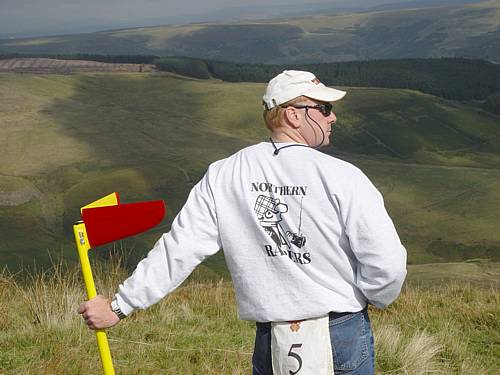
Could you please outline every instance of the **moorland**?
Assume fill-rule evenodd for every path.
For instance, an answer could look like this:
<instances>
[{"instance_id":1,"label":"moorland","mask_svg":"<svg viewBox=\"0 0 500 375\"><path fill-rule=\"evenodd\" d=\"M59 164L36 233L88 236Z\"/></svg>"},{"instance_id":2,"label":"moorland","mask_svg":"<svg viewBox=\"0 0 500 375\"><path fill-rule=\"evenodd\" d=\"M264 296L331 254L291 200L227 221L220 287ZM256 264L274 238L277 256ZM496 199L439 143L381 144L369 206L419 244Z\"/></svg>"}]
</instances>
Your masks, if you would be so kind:
<instances>
[{"instance_id":1,"label":"moorland","mask_svg":"<svg viewBox=\"0 0 500 375\"><path fill-rule=\"evenodd\" d=\"M456 57L478 58L498 62L500 58L500 0L486 0L464 4L442 4L428 1L426 6L414 6L419 1L400 4L402 9L383 8L358 12L324 12L316 15L298 16L285 18L159 26L105 31L82 34L50 36L0 40L0 53L57 54L88 53L86 54L184 56L241 62L266 63L309 63L374 59Z\"/></svg>"},{"instance_id":2,"label":"moorland","mask_svg":"<svg viewBox=\"0 0 500 375\"><path fill-rule=\"evenodd\" d=\"M79 218L79 207L115 190L120 192L124 201L147 199L166 199L168 207L168 219L158 229L121 245L141 257L161 231L165 231L193 185L204 173L208 164L253 143L267 140L267 132L262 123L260 97L264 85L259 83L230 83L217 80L200 80L163 73L84 73L71 75L0 74L1 147L3 154L0 160L0 225L2 232L0 255L5 265L20 267L34 262L46 263L50 254L64 253L72 258L71 224ZM500 239L497 230L499 217L493 208L500 197L500 131L498 117L471 103L448 100L412 90L352 87L342 87L349 92L348 97L336 105L338 121L334 129L331 146L322 151L352 162L362 168L384 194L387 206L408 249L410 263L460 261L477 258L498 260Z\"/></svg>"}]
</instances>

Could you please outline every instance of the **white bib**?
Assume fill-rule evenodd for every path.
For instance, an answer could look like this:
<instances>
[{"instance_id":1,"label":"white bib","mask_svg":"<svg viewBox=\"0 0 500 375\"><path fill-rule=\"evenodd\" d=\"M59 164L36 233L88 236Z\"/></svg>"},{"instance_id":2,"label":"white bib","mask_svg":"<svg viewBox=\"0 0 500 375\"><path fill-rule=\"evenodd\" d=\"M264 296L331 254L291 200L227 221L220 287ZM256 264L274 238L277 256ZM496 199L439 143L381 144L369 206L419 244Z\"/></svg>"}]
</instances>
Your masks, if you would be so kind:
<instances>
[{"instance_id":1,"label":"white bib","mask_svg":"<svg viewBox=\"0 0 500 375\"><path fill-rule=\"evenodd\" d=\"M332 351L329 330L329 316L327 315L322 317L308 320L293 322L271 322L271 337L272 365L274 375L334 375Z\"/></svg>"}]
</instances>

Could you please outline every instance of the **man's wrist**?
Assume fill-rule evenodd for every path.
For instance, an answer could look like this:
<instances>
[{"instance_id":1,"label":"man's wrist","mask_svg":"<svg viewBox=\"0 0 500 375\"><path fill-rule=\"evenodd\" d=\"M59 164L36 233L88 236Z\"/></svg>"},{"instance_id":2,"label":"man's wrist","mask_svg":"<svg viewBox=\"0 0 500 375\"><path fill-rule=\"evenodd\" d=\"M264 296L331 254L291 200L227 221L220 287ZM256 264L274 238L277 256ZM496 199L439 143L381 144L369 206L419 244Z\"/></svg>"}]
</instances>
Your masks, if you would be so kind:
<instances>
[{"instance_id":1,"label":"man's wrist","mask_svg":"<svg viewBox=\"0 0 500 375\"><path fill-rule=\"evenodd\" d=\"M120 308L115 298L111 302L111 310L117 315L120 320L124 319L127 315L124 314Z\"/></svg>"}]
</instances>

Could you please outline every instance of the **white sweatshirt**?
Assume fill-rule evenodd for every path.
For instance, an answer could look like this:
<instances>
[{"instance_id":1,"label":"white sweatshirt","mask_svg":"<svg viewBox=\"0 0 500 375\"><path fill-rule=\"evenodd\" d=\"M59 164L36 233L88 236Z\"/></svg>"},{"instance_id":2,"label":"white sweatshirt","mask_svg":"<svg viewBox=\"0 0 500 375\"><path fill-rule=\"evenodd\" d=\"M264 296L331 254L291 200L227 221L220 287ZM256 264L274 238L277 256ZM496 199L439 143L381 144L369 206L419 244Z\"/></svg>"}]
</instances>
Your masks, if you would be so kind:
<instances>
[{"instance_id":1,"label":"white sweatshirt","mask_svg":"<svg viewBox=\"0 0 500 375\"><path fill-rule=\"evenodd\" d=\"M357 167L307 147L287 147L274 156L272 144L264 142L244 149L229 157L212 164L203 178L191 191L186 203L172 224L171 231L163 235L145 259L139 263L134 273L120 287L115 299L126 316L136 309L145 309L170 293L182 283L199 263L222 248L233 281L240 319L261 322L299 320L321 316L329 312L354 312L363 309L368 302L382 308L393 302L400 292L406 273L406 252L384 207L382 196L364 174Z\"/></svg>"}]
</instances>

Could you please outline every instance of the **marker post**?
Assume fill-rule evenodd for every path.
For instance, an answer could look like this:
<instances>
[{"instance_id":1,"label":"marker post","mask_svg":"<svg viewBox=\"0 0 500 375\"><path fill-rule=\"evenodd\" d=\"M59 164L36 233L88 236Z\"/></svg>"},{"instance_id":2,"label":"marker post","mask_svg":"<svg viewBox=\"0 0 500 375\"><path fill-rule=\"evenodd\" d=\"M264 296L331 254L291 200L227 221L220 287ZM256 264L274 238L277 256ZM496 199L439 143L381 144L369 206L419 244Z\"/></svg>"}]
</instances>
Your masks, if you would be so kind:
<instances>
[{"instance_id":1,"label":"marker post","mask_svg":"<svg viewBox=\"0 0 500 375\"><path fill-rule=\"evenodd\" d=\"M97 295L89 258L89 251L93 248L143 232L160 223L165 214L165 203L161 201L154 201L125 204L120 204L119 197L116 192L104 197L81 208L82 220L77 222L73 225L73 230L88 299L92 299ZM115 375L109 344L105 331L101 329L95 330L104 375Z\"/></svg>"}]
</instances>

